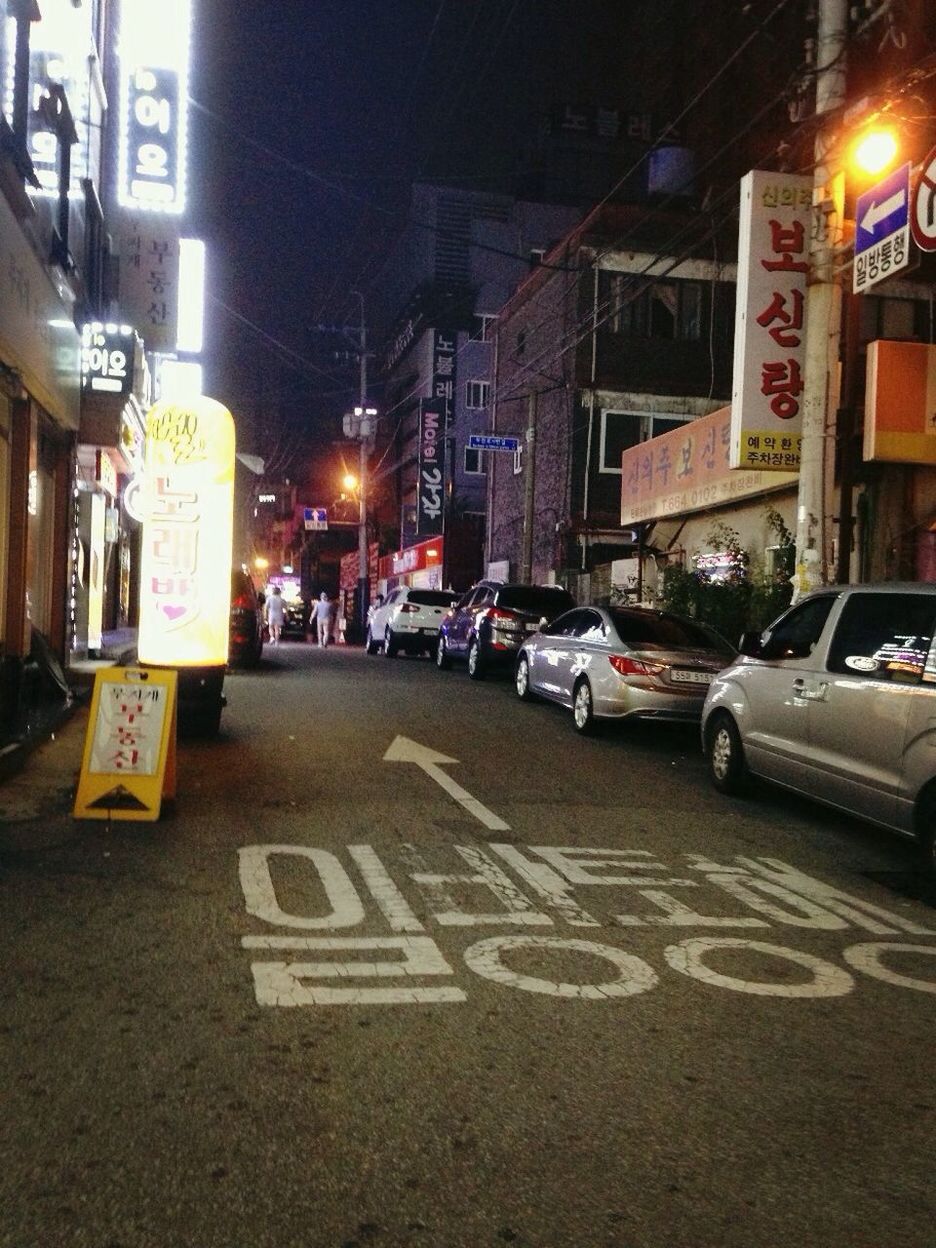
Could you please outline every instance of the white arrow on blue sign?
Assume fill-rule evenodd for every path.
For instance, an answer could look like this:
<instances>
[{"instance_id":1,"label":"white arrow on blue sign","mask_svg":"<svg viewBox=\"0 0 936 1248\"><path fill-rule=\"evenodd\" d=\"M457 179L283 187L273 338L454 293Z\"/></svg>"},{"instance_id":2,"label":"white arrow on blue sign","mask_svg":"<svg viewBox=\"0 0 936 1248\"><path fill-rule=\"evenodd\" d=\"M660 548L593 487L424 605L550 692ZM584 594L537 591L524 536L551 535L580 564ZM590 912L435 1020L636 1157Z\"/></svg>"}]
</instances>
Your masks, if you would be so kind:
<instances>
[{"instance_id":1,"label":"white arrow on blue sign","mask_svg":"<svg viewBox=\"0 0 936 1248\"><path fill-rule=\"evenodd\" d=\"M906 163L857 199L856 209L855 258L853 290L859 293L907 266L909 262L910 165Z\"/></svg>"},{"instance_id":2,"label":"white arrow on blue sign","mask_svg":"<svg viewBox=\"0 0 936 1248\"><path fill-rule=\"evenodd\" d=\"M516 436L484 435L469 435L467 444L469 449L512 452L516 452L520 444L520 438Z\"/></svg>"}]
</instances>

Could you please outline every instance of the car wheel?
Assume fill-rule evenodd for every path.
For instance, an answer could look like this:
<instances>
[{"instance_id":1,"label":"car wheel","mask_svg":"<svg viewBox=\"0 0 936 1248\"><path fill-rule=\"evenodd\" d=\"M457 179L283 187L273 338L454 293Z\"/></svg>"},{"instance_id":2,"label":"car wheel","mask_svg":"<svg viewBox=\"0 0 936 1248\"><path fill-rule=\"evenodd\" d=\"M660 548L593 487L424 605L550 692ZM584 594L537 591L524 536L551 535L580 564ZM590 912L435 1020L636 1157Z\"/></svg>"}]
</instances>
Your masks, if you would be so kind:
<instances>
[{"instance_id":1,"label":"car wheel","mask_svg":"<svg viewBox=\"0 0 936 1248\"><path fill-rule=\"evenodd\" d=\"M932 879L936 881L936 786L932 785L922 794L918 804L916 823L920 865L923 872Z\"/></svg>"},{"instance_id":2,"label":"car wheel","mask_svg":"<svg viewBox=\"0 0 936 1248\"><path fill-rule=\"evenodd\" d=\"M592 691L588 679L581 679L575 687L573 695L573 722L576 730L581 734L586 735L594 731L596 726L594 714Z\"/></svg>"},{"instance_id":3,"label":"car wheel","mask_svg":"<svg viewBox=\"0 0 936 1248\"><path fill-rule=\"evenodd\" d=\"M388 626L385 632L384 647L384 656L391 658L397 657L398 649L398 645L394 638L391 628Z\"/></svg>"},{"instance_id":4,"label":"car wheel","mask_svg":"<svg viewBox=\"0 0 936 1248\"><path fill-rule=\"evenodd\" d=\"M438 670L449 670L451 667L451 660L444 637L440 635L435 650L435 662Z\"/></svg>"},{"instance_id":5,"label":"car wheel","mask_svg":"<svg viewBox=\"0 0 936 1248\"><path fill-rule=\"evenodd\" d=\"M706 727L706 759L712 784L720 792L726 794L739 793L743 790L746 777L746 770L743 747L737 726L733 718L726 711L714 714Z\"/></svg>"},{"instance_id":6,"label":"car wheel","mask_svg":"<svg viewBox=\"0 0 936 1248\"><path fill-rule=\"evenodd\" d=\"M515 686L518 697L525 701L532 701L534 696L530 686L530 672L528 656L521 654L518 659L515 675Z\"/></svg>"},{"instance_id":7,"label":"car wheel","mask_svg":"<svg viewBox=\"0 0 936 1248\"><path fill-rule=\"evenodd\" d=\"M484 661L481 655L480 649L480 645L477 639L473 639L469 645L467 661L468 673L469 677L473 680L479 681L484 679L486 674Z\"/></svg>"},{"instance_id":8,"label":"car wheel","mask_svg":"<svg viewBox=\"0 0 936 1248\"><path fill-rule=\"evenodd\" d=\"M380 649L379 643L373 638L370 626L368 626L366 636L366 653L369 655L375 655Z\"/></svg>"}]
</instances>

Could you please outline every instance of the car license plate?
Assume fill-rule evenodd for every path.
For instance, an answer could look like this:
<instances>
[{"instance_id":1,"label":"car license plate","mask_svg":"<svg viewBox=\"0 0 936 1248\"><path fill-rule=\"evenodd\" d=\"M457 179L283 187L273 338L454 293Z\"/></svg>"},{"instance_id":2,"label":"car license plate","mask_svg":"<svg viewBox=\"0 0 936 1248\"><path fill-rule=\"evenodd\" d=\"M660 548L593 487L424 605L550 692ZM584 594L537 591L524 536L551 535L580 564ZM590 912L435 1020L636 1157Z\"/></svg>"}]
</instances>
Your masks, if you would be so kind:
<instances>
[{"instance_id":1,"label":"car license plate","mask_svg":"<svg viewBox=\"0 0 936 1248\"><path fill-rule=\"evenodd\" d=\"M681 669L672 669L670 674L672 682L679 683L709 685L713 682L714 673L705 671Z\"/></svg>"}]
</instances>

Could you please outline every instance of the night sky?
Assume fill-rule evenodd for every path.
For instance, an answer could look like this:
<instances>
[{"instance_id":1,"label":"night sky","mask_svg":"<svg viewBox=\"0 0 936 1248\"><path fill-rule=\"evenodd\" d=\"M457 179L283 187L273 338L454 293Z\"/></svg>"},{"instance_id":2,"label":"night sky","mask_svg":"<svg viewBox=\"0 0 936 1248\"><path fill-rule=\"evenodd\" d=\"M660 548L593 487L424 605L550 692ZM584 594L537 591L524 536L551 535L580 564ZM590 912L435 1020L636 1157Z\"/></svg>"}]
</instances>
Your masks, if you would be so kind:
<instances>
[{"instance_id":1,"label":"night sky","mask_svg":"<svg viewBox=\"0 0 936 1248\"><path fill-rule=\"evenodd\" d=\"M191 98L191 229L208 244L206 388L235 411L243 448L270 452L270 431L310 426L337 437L355 374L334 361L330 352L343 344L314 332L318 323L357 322L360 306L351 289L365 294L368 320L379 325L383 309L381 278L404 216L413 179L446 178L471 187L499 189L507 175L520 169L539 116L560 102L591 98L595 82L610 84L598 94L624 96L628 80L621 15L643 11L643 2L620 0L281 0L264 5L227 0L196 0ZM245 319L307 362L305 366L246 325Z\"/></svg>"}]
</instances>

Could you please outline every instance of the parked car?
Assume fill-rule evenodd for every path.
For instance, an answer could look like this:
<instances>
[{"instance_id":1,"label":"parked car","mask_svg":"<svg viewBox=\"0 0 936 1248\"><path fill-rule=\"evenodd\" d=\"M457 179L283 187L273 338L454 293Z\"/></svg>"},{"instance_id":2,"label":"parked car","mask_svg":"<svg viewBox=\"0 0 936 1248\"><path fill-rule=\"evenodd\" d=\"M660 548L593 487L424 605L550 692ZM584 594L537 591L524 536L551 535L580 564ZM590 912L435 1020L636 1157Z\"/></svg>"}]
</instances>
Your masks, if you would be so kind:
<instances>
[{"instance_id":1,"label":"parked car","mask_svg":"<svg viewBox=\"0 0 936 1248\"><path fill-rule=\"evenodd\" d=\"M401 649L413 655L421 652L434 653L438 640L440 621L458 597L453 591L413 588L404 586L391 591L383 604L375 610L368 624L366 638L366 652L372 655L382 648L386 657L394 657Z\"/></svg>"},{"instance_id":2,"label":"parked car","mask_svg":"<svg viewBox=\"0 0 936 1248\"><path fill-rule=\"evenodd\" d=\"M572 595L562 587L504 583L496 580L481 580L463 595L441 622L436 659L439 669L449 668L453 659L466 660L470 678L480 681L493 666L513 665L524 638L575 605Z\"/></svg>"},{"instance_id":3,"label":"parked car","mask_svg":"<svg viewBox=\"0 0 936 1248\"><path fill-rule=\"evenodd\" d=\"M228 663L233 666L251 667L258 663L262 654L264 624L261 606L256 589L248 573L235 567L232 571Z\"/></svg>"},{"instance_id":4,"label":"parked car","mask_svg":"<svg viewBox=\"0 0 936 1248\"><path fill-rule=\"evenodd\" d=\"M716 678L709 690L703 713L703 745L712 782L722 793L739 790L750 775L760 777L897 832L917 837L929 870L936 872L936 687L936 584L885 584L820 589L802 599L762 633L743 636L739 658Z\"/></svg>"},{"instance_id":5,"label":"parked car","mask_svg":"<svg viewBox=\"0 0 936 1248\"><path fill-rule=\"evenodd\" d=\"M518 696L525 701L539 695L572 709L574 727L583 734L591 730L598 719L652 719L676 721L699 721L707 691L717 672L733 660L736 652L721 636L702 624L665 611L638 607L590 607L571 609L524 641L517 658L515 685Z\"/></svg>"}]
</instances>

